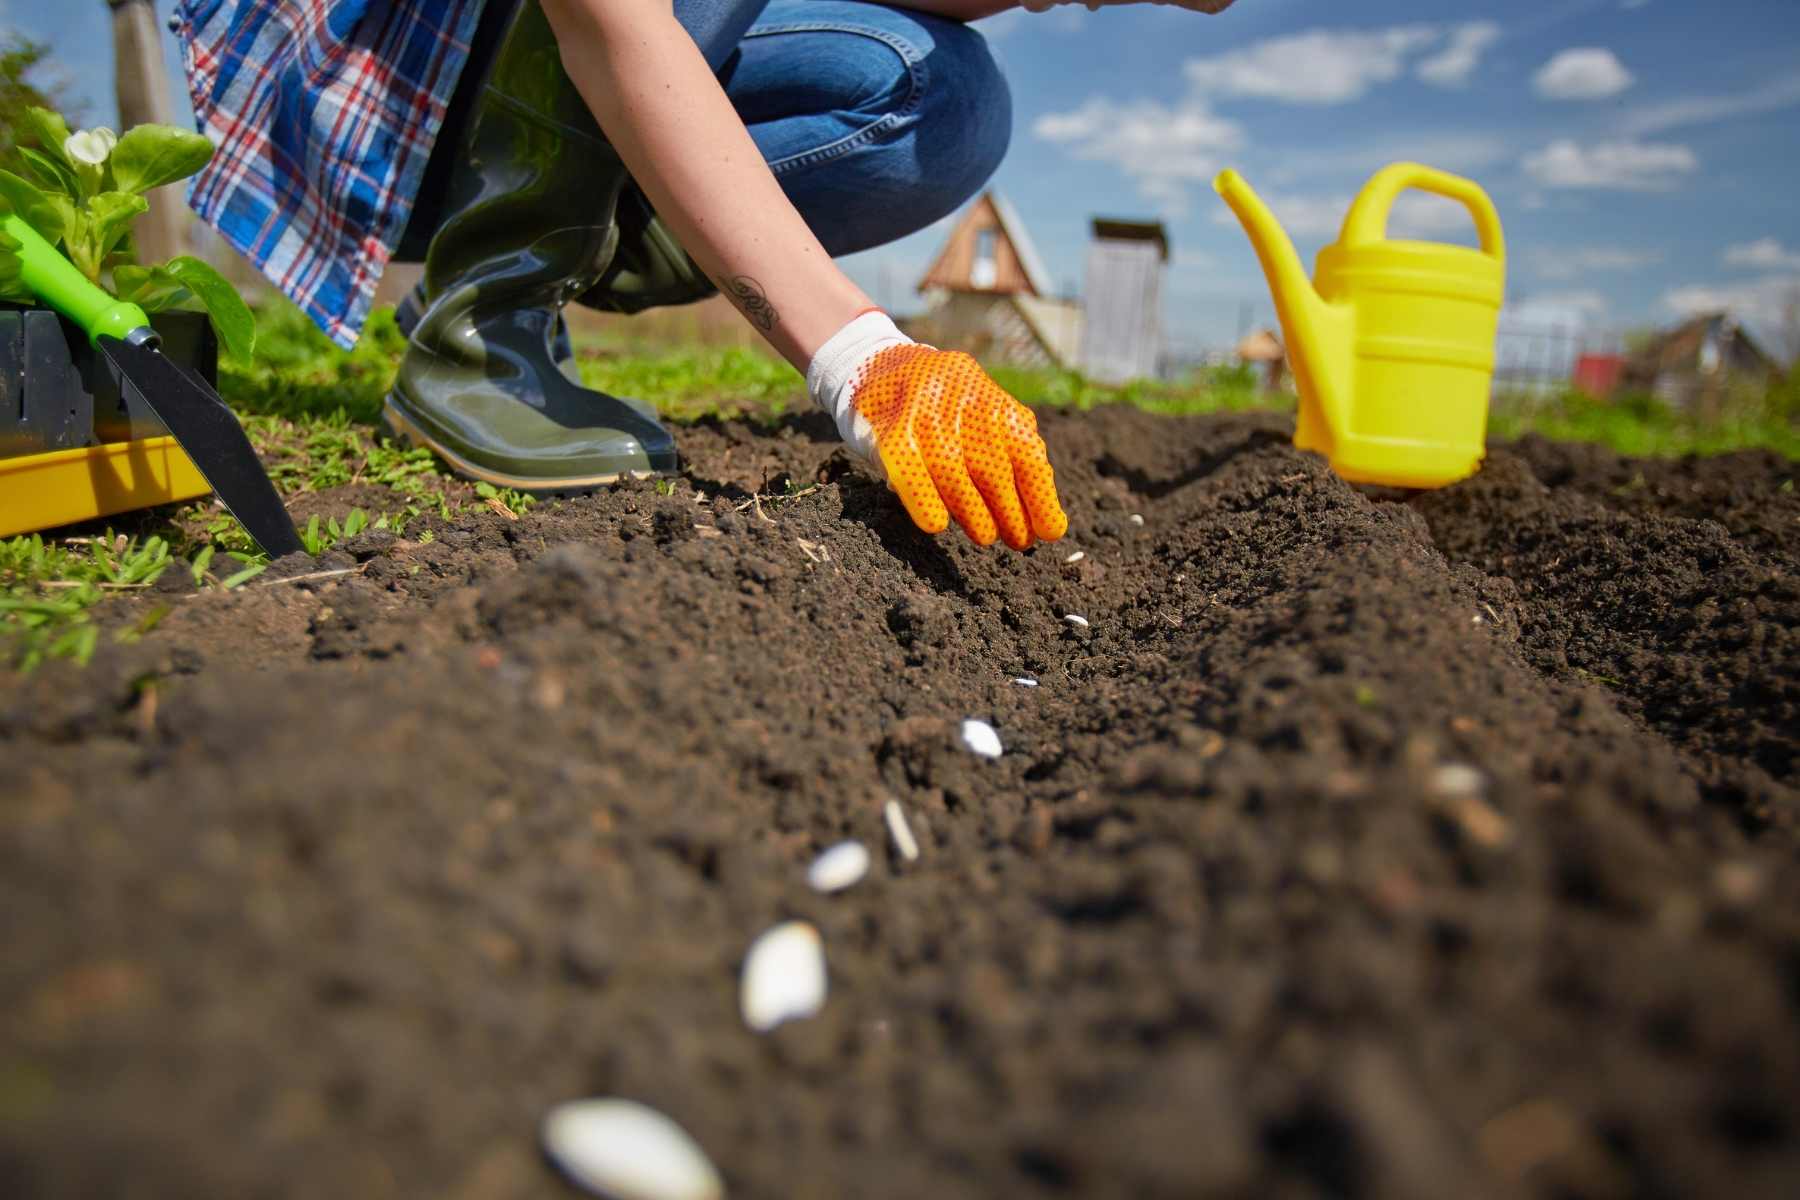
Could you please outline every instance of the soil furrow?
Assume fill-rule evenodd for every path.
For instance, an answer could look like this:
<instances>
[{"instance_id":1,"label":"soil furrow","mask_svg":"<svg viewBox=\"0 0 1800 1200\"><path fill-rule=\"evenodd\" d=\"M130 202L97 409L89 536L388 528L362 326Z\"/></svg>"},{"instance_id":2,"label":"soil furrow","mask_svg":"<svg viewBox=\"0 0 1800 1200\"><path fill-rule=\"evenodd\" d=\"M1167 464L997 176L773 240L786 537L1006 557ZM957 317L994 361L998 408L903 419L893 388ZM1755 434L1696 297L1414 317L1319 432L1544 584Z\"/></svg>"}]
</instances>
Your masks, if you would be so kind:
<instances>
[{"instance_id":1,"label":"soil furrow","mask_svg":"<svg viewBox=\"0 0 1800 1200\"><path fill-rule=\"evenodd\" d=\"M0 999L0 1192L10 1195L542 1196L556 1187L534 1151L535 1122L556 1101L618 1093L655 1105L690 1129L740 1197L1780 1195L1800 1170L1800 868L1795 852L1796 592L1787 527L1755 514L1791 475L1779 460L1641 466L1537 443L1499 449L1477 480L1415 499L1346 487L1269 416L1173 419L1106 410L1042 416L1074 526L1068 541L1020 556L922 536L812 419L683 429L688 475L668 496L640 483L521 515L486 512L431 526L431 541L371 534L270 576L349 568L353 574L187 597L179 580L109 611L116 624L159 602L173 610L142 642L0 682L0 909L9 915ZM737 1017L735 972L752 937L788 916L817 923L827 948L832 994L820 1016L756 1036ZM870 877L841 896L810 893L803 872L817 850L850 835L879 850ZM916 864L891 854L881 816L890 798L904 805L923 850ZM959 743L965 717L992 723L1007 753L987 762ZM1721 508L1715 525L1684 496L1684 469ZM1630 504L1599 498L1642 470Z\"/></svg>"}]
</instances>

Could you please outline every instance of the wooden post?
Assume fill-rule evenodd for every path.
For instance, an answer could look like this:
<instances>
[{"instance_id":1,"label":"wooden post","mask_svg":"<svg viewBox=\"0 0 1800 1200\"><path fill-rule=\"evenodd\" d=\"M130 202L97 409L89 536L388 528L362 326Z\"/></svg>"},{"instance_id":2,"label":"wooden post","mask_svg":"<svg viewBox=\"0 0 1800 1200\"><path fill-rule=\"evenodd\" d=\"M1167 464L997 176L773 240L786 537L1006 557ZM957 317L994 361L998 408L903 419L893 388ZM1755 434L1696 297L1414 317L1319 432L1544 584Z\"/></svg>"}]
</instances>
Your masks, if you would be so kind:
<instances>
[{"instance_id":1,"label":"wooden post","mask_svg":"<svg viewBox=\"0 0 1800 1200\"><path fill-rule=\"evenodd\" d=\"M153 0L108 0L112 12L115 49L115 86L122 133L140 123L174 124L175 118L169 92L169 80ZM174 183L148 193L149 212L137 220L133 232L140 262L157 263L187 251L185 183Z\"/></svg>"}]
</instances>

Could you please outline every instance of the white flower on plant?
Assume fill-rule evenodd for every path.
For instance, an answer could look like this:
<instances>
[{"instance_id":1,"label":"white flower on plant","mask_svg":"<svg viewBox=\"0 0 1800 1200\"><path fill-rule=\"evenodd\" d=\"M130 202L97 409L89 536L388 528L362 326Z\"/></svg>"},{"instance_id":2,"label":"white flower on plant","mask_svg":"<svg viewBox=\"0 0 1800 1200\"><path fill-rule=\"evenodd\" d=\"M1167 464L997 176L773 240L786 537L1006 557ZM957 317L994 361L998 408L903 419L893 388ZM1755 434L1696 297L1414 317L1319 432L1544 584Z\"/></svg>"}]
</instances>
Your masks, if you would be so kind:
<instances>
[{"instance_id":1,"label":"white flower on plant","mask_svg":"<svg viewBox=\"0 0 1800 1200\"><path fill-rule=\"evenodd\" d=\"M73 160L92 166L103 165L117 143L118 138L114 131L106 127L97 127L90 129L85 129L69 135L64 144L65 153Z\"/></svg>"}]
</instances>

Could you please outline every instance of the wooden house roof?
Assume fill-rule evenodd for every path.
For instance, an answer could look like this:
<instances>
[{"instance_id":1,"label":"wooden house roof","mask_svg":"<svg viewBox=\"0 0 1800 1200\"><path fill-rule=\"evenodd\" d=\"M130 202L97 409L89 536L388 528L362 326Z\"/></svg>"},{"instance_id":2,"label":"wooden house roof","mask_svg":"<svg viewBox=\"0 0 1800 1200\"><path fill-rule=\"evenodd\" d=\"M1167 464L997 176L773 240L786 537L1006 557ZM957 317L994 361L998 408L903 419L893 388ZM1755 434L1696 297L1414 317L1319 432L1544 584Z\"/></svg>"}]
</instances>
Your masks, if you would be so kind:
<instances>
[{"instance_id":1,"label":"wooden house roof","mask_svg":"<svg viewBox=\"0 0 1800 1200\"><path fill-rule=\"evenodd\" d=\"M1265 328L1246 335L1236 346L1236 355L1242 360L1250 362L1278 362L1285 359L1285 352L1279 337L1275 331Z\"/></svg>"},{"instance_id":2,"label":"wooden house roof","mask_svg":"<svg viewBox=\"0 0 1800 1200\"><path fill-rule=\"evenodd\" d=\"M1014 209L999 192L990 189L967 208L917 287L920 292L936 289L1030 295L1047 298L1054 295L1049 276L1023 224ZM976 254L981 234L991 230L995 235L992 278L983 280L975 279Z\"/></svg>"},{"instance_id":3,"label":"wooden house roof","mask_svg":"<svg viewBox=\"0 0 1800 1200\"><path fill-rule=\"evenodd\" d=\"M1168 262L1169 248L1166 229L1161 222L1097 217L1092 220L1092 233L1095 240L1110 241L1149 241L1158 246L1161 261Z\"/></svg>"},{"instance_id":4,"label":"wooden house roof","mask_svg":"<svg viewBox=\"0 0 1800 1200\"><path fill-rule=\"evenodd\" d=\"M1741 325L1724 312L1703 313L1659 334L1629 358L1628 370L1636 378L1652 378L1664 371L1691 371L1700 369L1703 349L1710 339L1719 355L1719 361L1711 369L1733 372L1765 373L1778 371L1778 366Z\"/></svg>"}]
</instances>

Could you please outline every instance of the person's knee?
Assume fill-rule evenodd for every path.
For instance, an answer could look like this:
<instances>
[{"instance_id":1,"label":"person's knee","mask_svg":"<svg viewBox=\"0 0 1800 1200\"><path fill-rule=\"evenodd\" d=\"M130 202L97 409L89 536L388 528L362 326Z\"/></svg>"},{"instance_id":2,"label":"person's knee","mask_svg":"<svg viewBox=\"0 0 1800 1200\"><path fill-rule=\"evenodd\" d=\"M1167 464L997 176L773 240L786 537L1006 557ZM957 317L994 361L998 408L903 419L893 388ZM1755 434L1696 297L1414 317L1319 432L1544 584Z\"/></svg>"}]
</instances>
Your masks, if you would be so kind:
<instances>
[{"instance_id":1,"label":"person's knee","mask_svg":"<svg viewBox=\"0 0 1800 1200\"><path fill-rule=\"evenodd\" d=\"M933 24L933 48L923 61L926 74L924 97L917 136L924 185L932 194L919 198L944 215L968 200L994 175L1007 151L1012 133L1012 103L1010 89L982 34L965 25L948 21Z\"/></svg>"},{"instance_id":2,"label":"person's knee","mask_svg":"<svg viewBox=\"0 0 1800 1200\"><path fill-rule=\"evenodd\" d=\"M905 15L913 24L908 55L870 39L854 39L838 62L817 64L815 71L843 73L838 86L855 85L853 110L872 118L901 118L920 164L914 202L945 212L954 211L995 173L1009 146L1012 126L1011 92L982 35L963 23L908 11Z\"/></svg>"},{"instance_id":3,"label":"person's knee","mask_svg":"<svg viewBox=\"0 0 1800 1200\"><path fill-rule=\"evenodd\" d=\"M1010 89L983 36L964 24L926 14L867 3L831 4L831 0L775 1L772 37L784 20L816 22L826 28L791 31L831 43L810 45L803 69L793 71L780 90L780 110L762 113L755 95L733 95L749 121L780 119L797 109L830 113L841 125L840 141L772 160L778 176L831 254L843 255L890 243L957 211L993 176L1008 148L1013 125Z\"/></svg>"}]
</instances>

